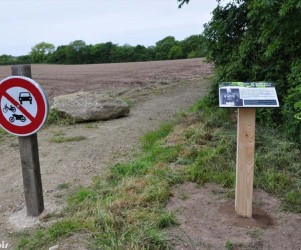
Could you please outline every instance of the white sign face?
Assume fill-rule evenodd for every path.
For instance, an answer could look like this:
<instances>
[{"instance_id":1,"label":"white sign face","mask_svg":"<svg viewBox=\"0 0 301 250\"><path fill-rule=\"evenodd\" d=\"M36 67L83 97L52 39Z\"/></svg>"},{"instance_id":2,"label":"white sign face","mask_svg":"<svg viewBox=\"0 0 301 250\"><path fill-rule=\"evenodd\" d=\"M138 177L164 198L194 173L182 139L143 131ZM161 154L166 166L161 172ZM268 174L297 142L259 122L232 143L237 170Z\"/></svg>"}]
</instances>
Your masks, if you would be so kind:
<instances>
[{"instance_id":1,"label":"white sign face","mask_svg":"<svg viewBox=\"0 0 301 250\"><path fill-rule=\"evenodd\" d=\"M30 135L38 131L42 126L47 118L48 110L48 101L41 87L32 79L24 77L9 77L0 82L0 125L7 131L15 135L22 136Z\"/></svg>"},{"instance_id":2,"label":"white sign face","mask_svg":"<svg viewBox=\"0 0 301 250\"><path fill-rule=\"evenodd\" d=\"M219 84L219 106L222 107L279 107L279 103L274 83L262 82L227 82Z\"/></svg>"}]
</instances>

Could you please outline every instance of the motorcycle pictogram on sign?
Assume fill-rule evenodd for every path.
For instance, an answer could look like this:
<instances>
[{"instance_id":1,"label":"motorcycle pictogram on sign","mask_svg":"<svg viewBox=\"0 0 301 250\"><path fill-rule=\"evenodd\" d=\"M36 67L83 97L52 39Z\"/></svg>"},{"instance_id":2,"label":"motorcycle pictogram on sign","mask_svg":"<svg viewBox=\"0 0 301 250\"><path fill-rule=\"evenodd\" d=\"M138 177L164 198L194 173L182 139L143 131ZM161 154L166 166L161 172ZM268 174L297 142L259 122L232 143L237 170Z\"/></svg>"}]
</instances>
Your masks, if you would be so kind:
<instances>
[{"instance_id":1,"label":"motorcycle pictogram on sign","mask_svg":"<svg viewBox=\"0 0 301 250\"><path fill-rule=\"evenodd\" d=\"M6 131L19 136L25 136L30 135L38 131L43 125L46 120L48 112L48 101L46 96L38 83L30 78L18 76L19 77L14 76L12 77L8 77L0 82L0 104L1 108L0 117L0 124Z\"/></svg>"}]
</instances>

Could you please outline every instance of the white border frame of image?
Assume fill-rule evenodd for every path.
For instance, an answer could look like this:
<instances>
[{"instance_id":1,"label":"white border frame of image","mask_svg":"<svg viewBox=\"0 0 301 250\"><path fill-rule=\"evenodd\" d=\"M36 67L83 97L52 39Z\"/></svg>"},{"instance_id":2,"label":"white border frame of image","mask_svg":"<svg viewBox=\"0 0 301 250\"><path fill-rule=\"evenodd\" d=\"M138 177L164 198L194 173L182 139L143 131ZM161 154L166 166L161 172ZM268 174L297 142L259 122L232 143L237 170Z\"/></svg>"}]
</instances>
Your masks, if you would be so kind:
<instances>
[{"instance_id":1,"label":"white border frame of image","mask_svg":"<svg viewBox=\"0 0 301 250\"><path fill-rule=\"evenodd\" d=\"M279 107L279 103L277 94L275 86L275 83L271 82L221 82L219 85L219 107L224 108L271 108L275 108ZM256 89L265 88L272 88L276 91L275 92L276 99L264 99L267 100L274 100L276 101L276 105L238 105L232 105L222 104L221 101L221 90L224 89L229 89L227 88L234 89L239 89L246 88L246 89L251 88L258 88ZM264 85L271 85L269 86L262 86ZM256 85L262 85L258 87ZM251 86L254 85L255 83L255 86ZM261 99L256 99L259 100Z\"/></svg>"},{"instance_id":2,"label":"white border frame of image","mask_svg":"<svg viewBox=\"0 0 301 250\"><path fill-rule=\"evenodd\" d=\"M48 99L44 91L38 83L34 80L30 78L22 76L9 76L0 81L0 85L5 81L9 80L10 79L19 79L21 78L32 83L40 92L43 98L45 105L45 115L41 124L37 129L30 133L26 134L19 134L13 133L2 126L0 122L0 127L6 131L7 132L14 135L24 137L24 136L28 136L38 132L43 126L45 123L47 119L49 112L49 104ZM0 111L1 113L2 111L2 110Z\"/></svg>"}]
</instances>

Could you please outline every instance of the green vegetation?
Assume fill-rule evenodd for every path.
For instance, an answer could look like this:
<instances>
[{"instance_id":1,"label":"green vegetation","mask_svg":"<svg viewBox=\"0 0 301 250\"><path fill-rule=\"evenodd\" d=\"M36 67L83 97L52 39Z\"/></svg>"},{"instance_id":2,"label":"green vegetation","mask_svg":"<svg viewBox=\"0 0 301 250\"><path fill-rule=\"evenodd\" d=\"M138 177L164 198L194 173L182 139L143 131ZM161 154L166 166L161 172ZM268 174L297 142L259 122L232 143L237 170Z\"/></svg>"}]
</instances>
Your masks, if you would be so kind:
<instances>
[{"instance_id":1,"label":"green vegetation","mask_svg":"<svg viewBox=\"0 0 301 250\"><path fill-rule=\"evenodd\" d=\"M9 138L11 139L15 137L15 136L7 132L2 128L0 126L0 142L4 141L5 138ZM12 146L11 142L10 145L11 146Z\"/></svg>"},{"instance_id":2,"label":"green vegetation","mask_svg":"<svg viewBox=\"0 0 301 250\"><path fill-rule=\"evenodd\" d=\"M301 5L299 0L266 1L248 0L235 0L223 2L223 6L219 4L221 1L217 0L218 5L212 12L213 16L210 22L206 24L202 35L206 44L204 45L207 59L215 64L215 83L212 88L211 94L212 106L217 104L217 86L219 82L243 81L266 81L275 82L281 108L260 110L257 115L258 121L266 126L275 127L284 131L293 139L300 144L301 138L301 84L301 32L300 28L301 18ZM178 0L180 8L191 0Z\"/></svg>"},{"instance_id":3,"label":"green vegetation","mask_svg":"<svg viewBox=\"0 0 301 250\"><path fill-rule=\"evenodd\" d=\"M85 128L92 129L96 129L98 127L97 123L89 123L85 125Z\"/></svg>"},{"instance_id":4,"label":"green vegetation","mask_svg":"<svg viewBox=\"0 0 301 250\"><path fill-rule=\"evenodd\" d=\"M150 248L155 249L168 247L168 241L162 229L176 224L175 217L172 213L165 211L164 207L170 195L170 187L174 184L184 180L177 171L172 171L168 163L175 158L175 153L179 150L175 147L166 147L160 144L160 140L167 136L173 125L163 125L160 130L149 134L143 139L144 143L144 148L148 148L143 154L129 163L119 164L112 166L111 170L106 177L98 177L94 179L94 184L90 187L81 187L68 198L68 205L64 213L65 215L63 219L55 223L49 228L40 228L33 236L25 235L20 242L19 249L35 249L44 247L52 243L61 238L67 237L73 233L87 232L92 236L91 243L92 248L111 249L141 249ZM169 157L171 152L174 157Z\"/></svg>"},{"instance_id":5,"label":"green vegetation","mask_svg":"<svg viewBox=\"0 0 301 250\"><path fill-rule=\"evenodd\" d=\"M131 99L126 98L122 98L122 99L126 104L127 102L128 107L131 109L134 105L134 101Z\"/></svg>"},{"instance_id":6,"label":"green vegetation","mask_svg":"<svg viewBox=\"0 0 301 250\"><path fill-rule=\"evenodd\" d=\"M153 46L146 47L142 45L132 46L128 44L120 46L120 45L109 42L92 45L87 45L83 40L78 40L71 42L67 45L61 45L56 48L53 44L43 42L36 44L28 55L16 57L8 55L0 55L0 65L28 63L43 63L66 64L82 64L105 63L130 62L175 59L194 58L205 56L204 41L205 41L202 35L193 35L181 41L177 41L173 36L168 36L158 42Z\"/></svg>"},{"instance_id":7,"label":"green vegetation","mask_svg":"<svg viewBox=\"0 0 301 250\"><path fill-rule=\"evenodd\" d=\"M0 136L6 135L7 133L4 129L0 128Z\"/></svg>"},{"instance_id":8,"label":"green vegetation","mask_svg":"<svg viewBox=\"0 0 301 250\"><path fill-rule=\"evenodd\" d=\"M67 116L63 116L63 114L59 112L59 111L55 109L51 109L48 115L46 122L46 126L49 125L53 124L60 125L70 125L75 123L75 122L71 117Z\"/></svg>"},{"instance_id":9,"label":"green vegetation","mask_svg":"<svg viewBox=\"0 0 301 250\"><path fill-rule=\"evenodd\" d=\"M255 181L256 185L274 194L284 196L285 201L283 207L290 210L300 212L300 176L299 152L301 139L301 72L301 31L299 27L301 22L300 10L301 10L300 0L267 1L244 0L232 0L222 6L218 1L218 6L214 9L211 21L206 24L203 34L206 41L206 58L215 65L215 81L210 96L203 107L205 111L212 109L214 113L223 111L216 111L218 82L245 81L268 81L275 82L280 104L280 109L258 109L257 114L257 124L261 125L257 131L257 146ZM178 0L180 8L191 0ZM265 166L265 162L269 162L271 166ZM298 144L294 144L290 140L294 140ZM279 131L284 131L282 136Z\"/></svg>"},{"instance_id":10,"label":"green vegetation","mask_svg":"<svg viewBox=\"0 0 301 250\"><path fill-rule=\"evenodd\" d=\"M33 47L30 53L30 56L33 63L37 63L46 61L49 56L55 51L55 47L54 45L49 43L41 42Z\"/></svg>"},{"instance_id":11,"label":"green vegetation","mask_svg":"<svg viewBox=\"0 0 301 250\"><path fill-rule=\"evenodd\" d=\"M168 249L170 245L165 229L177 224L174 214L165 210L165 206L171 194L171 189L175 184L191 181L202 185L208 182L216 182L222 186L234 189L235 175L236 143L236 113L228 109L213 109L209 107L207 98L203 98L191 108L190 112L181 114L176 121L164 124L157 130L146 134L142 139L142 151L131 162L119 163L111 167L106 175L95 177L93 183L90 187L80 187L68 197L68 204L61 217L48 228L39 228L35 234L24 236L20 242L19 249L40 249L48 246L75 233L90 235L89 243L91 248L100 249ZM301 157L298 145L290 141L286 137L275 130L264 127L258 125L256 138L255 187L260 188L283 200L282 209L300 213L301 201ZM60 189L69 187L69 185L62 183ZM187 195L183 194L181 199L188 199ZM231 245L229 241L226 246L229 250Z\"/></svg>"},{"instance_id":12,"label":"green vegetation","mask_svg":"<svg viewBox=\"0 0 301 250\"><path fill-rule=\"evenodd\" d=\"M52 137L49 141L51 142L60 143L67 142L71 142L83 140L88 139L84 136L79 136L67 137L60 135L56 135Z\"/></svg>"},{"instance_id":13,"label":"green vegetation","mask_svg":"<svg viewBox=\"0 0 301 250\"><path fill-rule=\"evenodd\" d=\"M0 143L2 141L4 137L7 133L4 129L0 128Z\"/></svg>"},{"instance_id":14,"label":"green vegetation","mask_svg":"<svg viewBox=\"0 0 301 250\"><path fill-rule=\"evenodd\" d=\"M0 128L0 142L2 142L4 138L4 135L6 135L6 131L4 129Z\"/></svg>"},{"instance_id":15,"label":"green vegetation","mask_svg":"<svg viewBox=\"0 0 301 250\"><path fill-rule=\"evenodd\" d=\"M187 167L189 179L201 184L212 181L220 184L225 187L233 187L235 179L236 139L236 114L234 110L214 108L208 108L208 98L204 98L191 109L200 113L203 123L203 127L193 133L189 132L189 140L193 140L203 145L200 149L193 153L194 157L189 158L195 163ZM278 197L283 198L282 208L286 210L297 212L301 212L301 159L299 145L289 140L284 133L279 133L278 130L259 125L256 128L256 143L255 170L254 183L255 187L260 188Z\"/></svg>"},{"instance_id":16,"label":"green vegetation","mask_svg":"<svg viewBox=\"0 0 301 250\"><path fill-rule=\"evenodd\" d=\"M225 245L226 249L229 250L233 250L235 246L233 242L229 240L228 240Z\"/></svg>"},{"instance_id":17,"label":"green vegetation","mask_svg":"<svg viewBox=\"0 0 301 250\"><path fill-rule=\"evenodd\" d=\"M65 189L69 189L70 185L70 183L62 183L58 185L57 188L59 190Z\"/></svg>"},{"instance_id":18,"label":"green vegetation","mask_svg":"<svg viewBox=\"0 0 301 250\"><path fill-rule=\"evenodd\" d=\"M33 238L30 233L24 235L20 242L18 249L25 249L25 245L27 250L28 249L44 249L41 247L44 247L50 243L55 241L60 237L66 237L71 235L78 231L84 230L86 229L87 230L90 226L88 222L87 221L73 220L63 219L47 229L41 229L36 232Z\"/></svg>"},{"instance_id":19,"label":"green vegetation","mask_svg":"<svg viewBox=\"0 0 301 250\"><path fill-rule=\"evenodd\" d=\"M294 139L300 143L300 133L301 123L299 118L301 113L301 90L300 86L301 78L301 49L301 31L299 28L301 21L300 11L301 5L299 0L268 1L244 0L234 0L223 6L219 6L213 10L213 17L211 21L205 25L204 36L207 40L207 58L215 64L216 79L216 83L224 81L268 81L275 82L280 104L280 109L266 109L258 112L258 120L263 124L275 127L280 127ZM216 96L211 100L217 100L216 95L217 84L212 92Z\"/></svg>"}]
</instances>

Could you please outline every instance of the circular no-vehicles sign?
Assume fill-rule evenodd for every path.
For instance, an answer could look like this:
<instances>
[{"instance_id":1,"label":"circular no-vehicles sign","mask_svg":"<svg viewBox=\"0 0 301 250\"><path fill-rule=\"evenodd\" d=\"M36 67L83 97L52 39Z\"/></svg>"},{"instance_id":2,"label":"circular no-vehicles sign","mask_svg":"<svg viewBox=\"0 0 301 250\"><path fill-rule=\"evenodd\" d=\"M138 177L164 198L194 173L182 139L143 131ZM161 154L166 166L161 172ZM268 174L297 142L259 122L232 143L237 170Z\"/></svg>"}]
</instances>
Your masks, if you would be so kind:
<instances>
[{"instance_id":1,"label":"circular no-vehicles sign","mask_svg":"<svg viewBox=\"0 0 301 250\"><path fill-rule=\"evenodd\" d=\"M48 113L48 102L47 98L39 84L30 78L19 76L14 76L3 79L0 83L0 124L3 129L12 134L19 136L27 136L35 133L42 127L46 120Z\"/></svg>"}]
</instances>

